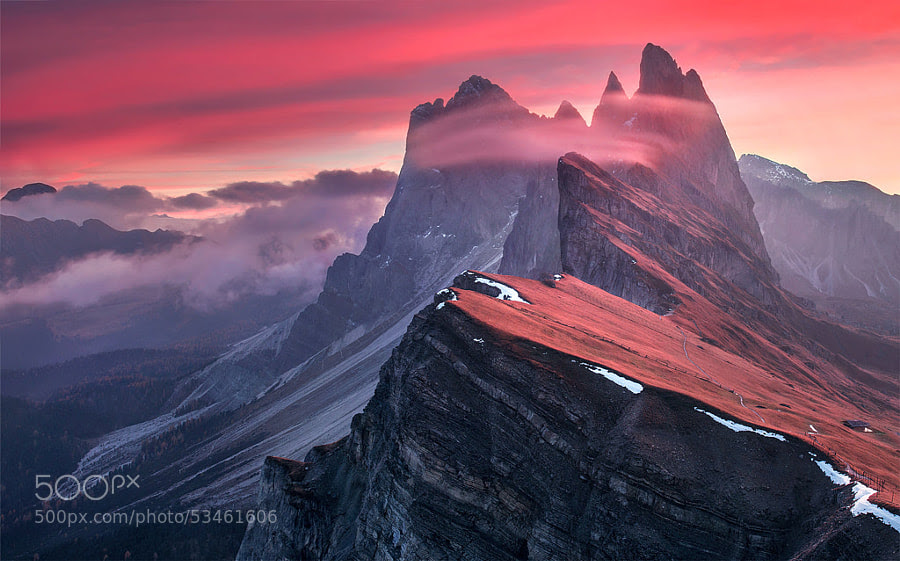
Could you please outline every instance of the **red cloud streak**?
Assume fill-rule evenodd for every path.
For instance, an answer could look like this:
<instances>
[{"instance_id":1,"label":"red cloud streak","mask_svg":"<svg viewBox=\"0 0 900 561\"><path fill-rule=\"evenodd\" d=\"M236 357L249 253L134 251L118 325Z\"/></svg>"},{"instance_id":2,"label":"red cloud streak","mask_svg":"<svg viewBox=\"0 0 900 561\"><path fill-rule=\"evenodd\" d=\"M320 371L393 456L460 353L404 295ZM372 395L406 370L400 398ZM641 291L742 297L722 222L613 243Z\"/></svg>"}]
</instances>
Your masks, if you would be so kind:
<instances>
[{"instance_id":1,"label":"red cloud streak","mask_svg":"<svg viewBox=\"0 0 900 561\"><path fill-rule=\"evenodd\" d=\"M293 179L320 168L397 167L409 111L418 103L451 94L457 84L474 72L490 78L532 111L551 113L562 98L570 99L587 116L598 102L608 70L616 70L629 90L635 89L641 45L650 40L669 49L683 67L698 69L738 151L751 151L798 166L817 179L864 178L891 192L900 191L900 175L892 153L900 120L896 100L900 98L900 8L896 2L857 3L849 10L846 2L758 2L751 5L733 3L641 1L604 5L594 2L461 2L447 3L369 2L1 3L0 124L2 191L36 180L54 183L89 180L147 185L150 189L210 189L234 178L258 180Z\"/></svg>"}]
</instances>

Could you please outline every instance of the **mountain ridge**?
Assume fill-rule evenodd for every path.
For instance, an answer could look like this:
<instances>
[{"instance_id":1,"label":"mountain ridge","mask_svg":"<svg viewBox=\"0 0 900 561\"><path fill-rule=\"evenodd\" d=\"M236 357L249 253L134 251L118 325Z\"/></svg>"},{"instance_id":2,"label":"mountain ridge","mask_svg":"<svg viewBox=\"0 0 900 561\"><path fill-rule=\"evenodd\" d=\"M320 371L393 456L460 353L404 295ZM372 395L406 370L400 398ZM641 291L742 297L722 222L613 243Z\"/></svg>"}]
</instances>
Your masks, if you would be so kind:
<instances>
[{"instance_id":1,"label":"mountain ridge","mask_svg":"<svg viewBox=\"0 0 900 561\"><path fill-rule=\"evenodd\" d=\"M602 162L570 152L557 160L556 179L529 186L504 247L501 276L471 271L459 276L416 316L399 345L382 367L374 398L353 421L349 437L311 450L303 462L267 458L260 489L260 504L297 523L274 529L251 525L237 558L429 559L448 554L472 558L654 558L660 555L813 559L830 550L886 558L898 552L881 521L840 517L841 506L851 500L847 485L834 486L826 468L810 459L822 454L839 469L854 473L859 485L870 484L879 504L890 503L886 489L900 489L891 465L897 455L892 403L900 393L891 373L898 355L898 341L838 326L812 316L780 288L727 136L696 72L683 73L668 53L650 44L644 50L640 91L618 108L602 101L596 112L618 140L653 131L670 139L648 163ZM705 417L751 438L736 445L725 428L687 445L700 421L684 421L691 435L667 432L682 421L674 405L687 398L683 412ZM747 470L746 462L764 462L786 451L805 462L773 476L772 466ZM715 450L716 460L684 468L664 452L654 461L656 447L690 456ZM866 415L881 426L878 436L851 432L838 419ZM768 484L795 489L787 495L805 498L779 506L763 492ZM675 392L632 410L627 404L656 398L660 389ZM607 101L618 99L615 74L610 75ZM597 412L624 412L618 417L600 420ZM606 379L585 380L579 367ZM740 488L718 488L733 477ZM701 503L708 518L691 510ZM627 122L614 122L637 107ZM628 444L610 445L624 434Z\"/></svg>"}]
</instances>

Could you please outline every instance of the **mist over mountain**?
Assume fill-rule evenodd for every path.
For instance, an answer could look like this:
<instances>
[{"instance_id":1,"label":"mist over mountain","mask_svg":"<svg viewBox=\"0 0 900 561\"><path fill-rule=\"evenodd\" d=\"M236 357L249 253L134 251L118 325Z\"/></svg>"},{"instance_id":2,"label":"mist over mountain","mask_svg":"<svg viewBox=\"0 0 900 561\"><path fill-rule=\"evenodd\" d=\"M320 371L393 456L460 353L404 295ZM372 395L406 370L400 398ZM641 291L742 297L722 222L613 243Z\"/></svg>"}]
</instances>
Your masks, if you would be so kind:
<instances>
[{"instance_id":1,"label":"mist over mountain","mask_svg":"<svg viewBox=\"0 0 900 561\"><path fill-rule=\"evenodd\" d=\"M899 553L891 492L897 488L897 340L826 321L783 289L724 127L696 71L684 72L664 49L648 43L642 54L639 90L630 98L612 72L590 126L565 102L551 119L531 113L491 80L473 74L450 98L421 104L411 111L403 166L383 215L369 228L362 251L335 256L314 302L233 345L203 367L167 379L165 400L142 420L93 437L73 469L75 477L122 471L143 478L142 493L117 497L102 508L246 508L276 513L276 523L249 523L242 542L232 526L206 525L185 538L170 528L155 530L176 544L213 541L240 559L485 559L708 558L743 559L892 558ZM204 196L237 202L269 201L226 223L229 233L297 224L290 185L241 183ZM125 528L94 535L81 527L11 538L3 545L22 557L36 550L93 555L111 543L129 543L142 535ZM865 418L874 430L856 432L841 422ZM321 246L332 247L333 238L320 231ZM360 200L351 186L345 204Z\"/></svg>"},{"instance_id":2,"label":"mist over mountain","mask_svg":"<svg viewBox=\"0 0 900 561\"><path fill-rule=\"evenodd\" d=\"M42 183L31 183L19 188L15 188L8 191L0 200L11 202L15 202L25 197L43 194L52 194L58 192L55 188L49 185Z\"/></svg>"},{"instance_id":3,"label":"mist over mountain","mask_svg":"<svg viewBox=\"0 0 900 561\"><path fill-rule=\"evenodd\" d=\"M3 260L0 266L0 284L6 289L32 282L43 276L59 270L68 263L82 259L89 255L107 252L118 255L153 254L169 251L177 244L196 242L201 238L186 235L180 232L159 230L152 232L145 230L118 231L99 220L87 220L81 226L66 220L51 221L42 218L27 222L11 216L0 215L0 228L3 232L2 247Z\"/></svg>"},{"instance_id":4,"label":"mist over mountain","mask_svg":"<svg viewBox=\"0 0 900 561\"><path fill-rule=\"evenodd\" d=\"M250 526L237 558L432 559L447 555L476 559L713 557L718 558L816 558L826 552L883 559L897 553L896 535L880 521L841 516L835 508L850 497L837 495L825 468L809 459L821 433L880 478L891 478L892 444L855 436L834 419L872 414L888 427L898 389L892 373L898 356L897 342L844 328L815 318L780 288L728 139L695 71L684 74L664 50L649 44L643 52L640 89L630 101L613 74L592 124L630 146L641 145L640 157L591 159L573 152L557 159L556 172L527 185L504 249L501 270L542 279L542 283L472 271L465 272L418 314L381 372L374 398L353 421L348 437L312 449L303 462L270 457L264 466L259 505L289 524ZM494 111L502 145L504 127L530 118L490 83L473 77L459 89L469 103L473 91ZM447 158L411 141L435 119L459 105L437 101L413 112L404 175L422 153L431 164ZM789 456L804 460L782 474L771 468ZM696 441L703 414L720 424ZM783 505L769 495L769 484L790 489ZM493 148L465 131L476 152ZM887 510L878 510L886 524L900 525ZM438 121L442 142L453 132ZM498 160L508 161L512 152L498 151ZM735 439L733 431L757 433ZM379 240L380 222L369 238Z\"/></svg>"},{"instance_id":5,"label":"mist over mountain","mask_svg":"<svg viewBox=\"0 0 900 561\"><path fill-rule=\"evenodd\" d=\"M60 191L3 203L3 223L2 300L0 304L0 331L8 345L4 354L3 368L28 368L99 352L146 347L156 348L188 342L220 348L286 317L315 298L322 285L327 267L340 252L361 248L369 225L382 213L387 195L396 181L396 174L380 170L365 172L326 170L309 179L290 183L235 182L205 195L196 193L174 198L157 197L142 187L128 186L112 189L94 184L63 187ZM209 202L233 209L234 214L204 219L172 219L156 214L162 209L207 208ZM186 228L189 233L139 230L119 231L91 216L103 216L120 225L168 224ZM36 214L67 218L23 220Z\"/></svg>"}]
</instances>

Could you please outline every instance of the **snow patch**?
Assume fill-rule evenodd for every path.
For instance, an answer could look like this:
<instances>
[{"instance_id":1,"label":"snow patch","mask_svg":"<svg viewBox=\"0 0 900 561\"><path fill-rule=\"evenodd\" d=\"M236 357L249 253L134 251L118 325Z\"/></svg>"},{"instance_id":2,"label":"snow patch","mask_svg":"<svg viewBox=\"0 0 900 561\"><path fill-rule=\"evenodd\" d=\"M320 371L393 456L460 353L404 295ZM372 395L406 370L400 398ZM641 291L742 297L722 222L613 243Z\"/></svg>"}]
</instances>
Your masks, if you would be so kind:
<instances>
[{"instance_id":1,"label":"snow patch","mask_svg":"<svg viewBox=\"0 0 900 561\"><path fill-rule=\"evenodd\" d=\"M593 373L599 374L608 380L626 389L634 394L639 394L643 389L642 385L617 374L603 367L584 362L579 363Z\"/></svg>"},{"instance_id":2,"label":"snow patch","mask_svg":"<svg viewBox=\"0 0 900 561\"><path fill-rule=\"evenodd\" d=\"M758 429L729 420L720 417L714 414L698 408L694 406L694 410L703 413L711 418L716 422L725 426L735 432L753 432L762 436L776 439L780 441L786 441L785 437L780 434Z\"/></svg>"},{"instance_id":3,"label":"snow patch","mask_svg":"<svg viewBox=\"0 0 900 561\"><path fill-rule=\"evenodd\" d=\"M475 282L487 285L498 289L501 293L495 298L502 300L519 302L528 304L532 304L521 297L517 290L505 284L480 276L472 274L475 276Z\"/></svg>"},{"instance_id":4,"label":"snow patch","mask_svg":"<svg viewBox=\"0 0 900 561\"><path fill-rule=\"evenodd\" d=\"M444 297L445 299L438 304L436 308L437 310L441 310L444 306L447 301L457 301L458 297L454 291L448 288L446 288L436 293L436 297Z\"/></svg>"},{"instance_id":5,"label":"snow patch","mask_svg":"<svg viewBox=\"0 0 900 561\"><path fill-rule=\"evenodd\" d=\"M850 512L855 516L862 514L871 514L900 533L900 516L896 515L885 509L872 504L867 500L877 491L861 483L857 482L853 488L855 500Z\"/></svg>"},{"instance_id":6,"label":"snow patch","mask_svg":"<svg viewBox=\"0 0 900 561\"><path fill-rule=\"evenodd\" d=\"M854 502L851 508L851 515L856 516L863 514L871 514L881 521L900 533L900 516L892 513L886 509L870 503L868 499L877 491L859 482L856 482L853 487L854 497ZM825 461L814 461L818 467L827 475L832 482L838 485L846 485L852 482L851 478L847 475L838 471L831 465Z\"/></svg>"},{"instance_id":7,"label":"snow patch","mask_svg":"<svg viewBox=\"0 0 900 561\"><path fill-rule=\"evenodd\" d=\"M831 481L837 485L848 485L851 481L850 477L837 471L827 462L823 460L817 460L815 463Z\"/></svg>"},{"instance_id":8,"label":"snow patch","mask_svg":"<svg viewBox=\"0 0 900 561\"><path fill-rule=\"evenodd\" d=\"M473 341L477 343L482 344L484 343L484 339L480 338L474 338Z\"/></svg>"}]
</instances>

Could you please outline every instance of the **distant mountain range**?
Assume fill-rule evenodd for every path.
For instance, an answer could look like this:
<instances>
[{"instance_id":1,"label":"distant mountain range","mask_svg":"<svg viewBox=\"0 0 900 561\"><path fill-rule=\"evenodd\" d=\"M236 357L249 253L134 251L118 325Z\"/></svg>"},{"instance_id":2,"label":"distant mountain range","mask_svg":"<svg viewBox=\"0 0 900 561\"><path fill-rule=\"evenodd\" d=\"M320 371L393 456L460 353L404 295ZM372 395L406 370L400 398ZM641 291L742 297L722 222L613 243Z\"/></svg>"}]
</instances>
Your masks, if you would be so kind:
<instances>
[{"instance_id":1,"label":"distant mountain range","mask_svg":"<svg viewBox=\"0 0 900 561\"><path fill-rule=\"evenodd\" d=\"M96 219L85 220L82 225L66 220L51 221L44 218L27 221L12 216L0 215L0 228L3 232L1 251L4 257L0 265L0 286L8 288L35 281L43 276L59 270L66 265L90 255L106 252L122 255L130 255L142 253L150 254L168 251L177 244L198 242L201 238L174 231L158 230L151 232L147 230L119 231Z\"/></svg>"},{"instance_id":2,"label":"distant mountain range","mask_svg":"<svg viewBox=\"0 0 900 561\"><path fill-rule=\"evenodd\" d=\"M756 203L754 209L764 236L769 254L785 288L798 295L813 301L817 307L840 321L897 335L900 331L898 309L900 298L900 195L889 195L866 183L857 181L829 182L814 182L797 169L753 155L743 155L739 162L742 175Z\"/></svg>"},{"instance_id":3,"label":"distant mountain range","mask_svg":"<svg viewBox=\"0 0 900 561\"><path fill-rule=\"evenodd\" d=\"M136 287L126 286L87 305L73 306L64 302L8 303L0 311L0 335L4 343L2 365L5 376L18 369L16 386L26 393L43 390L27 387L21 371L92 354L122 349L155 348L183 345L207 352L223 347L289 315L279 305L297 306L303 301L298 293L286 291L271 295L248 294L208 309L186 305L182 285L153 283ZM90 258L105 255L134 259L161 254L207 241L199 237L175 231L117 230L98 220L85 220L82 226L67 220L51 221L43 218L27 221L12 216L0 215L0 254L0 296L20 290L27 292L69 266ZM65 379L74 384L82 378L69 374L52 387L58 389ZM70 291L89 290L76 285Z\"/></svg>"}]
</instances>

